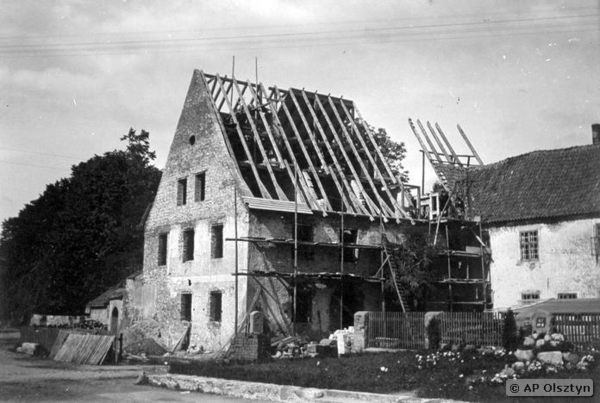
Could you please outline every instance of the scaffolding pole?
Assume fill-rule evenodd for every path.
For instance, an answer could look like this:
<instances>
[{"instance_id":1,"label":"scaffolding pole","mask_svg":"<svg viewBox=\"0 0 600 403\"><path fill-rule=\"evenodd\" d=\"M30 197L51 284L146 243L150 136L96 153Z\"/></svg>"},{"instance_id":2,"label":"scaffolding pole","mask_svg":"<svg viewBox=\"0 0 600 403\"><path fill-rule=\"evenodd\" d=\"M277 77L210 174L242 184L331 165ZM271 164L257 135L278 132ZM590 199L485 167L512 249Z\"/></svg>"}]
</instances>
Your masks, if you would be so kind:
<instances>
[{"instance_id":1,"label":"scaffolding pole","mask_svg":"<svg viewBox=\"0 0 600 403\"><path fill-rule=\"evenodd\" d=\"M294 172L294 202L295 206L294 211L294 277L293 314L292 329L294 336L296 333L297 305L297 256L298 248L297 229L298 225L297 221L298 215L298 193L297 189L298 177L298 167L296 164Z\"/></svg>"},{"instance_id":2,"label":"scaffolding pole","mask_svg":"<svg viewBox=\"0 0 600 403\"><path fill-rule=\"evenodd\" d=\"M239 293L238 286L238 233L238 225L237 196L237 187L234 183L234 223L235 245L235 307L234 330L237 334L238 324L238 298Z\"/></svg>"}]
</instances>

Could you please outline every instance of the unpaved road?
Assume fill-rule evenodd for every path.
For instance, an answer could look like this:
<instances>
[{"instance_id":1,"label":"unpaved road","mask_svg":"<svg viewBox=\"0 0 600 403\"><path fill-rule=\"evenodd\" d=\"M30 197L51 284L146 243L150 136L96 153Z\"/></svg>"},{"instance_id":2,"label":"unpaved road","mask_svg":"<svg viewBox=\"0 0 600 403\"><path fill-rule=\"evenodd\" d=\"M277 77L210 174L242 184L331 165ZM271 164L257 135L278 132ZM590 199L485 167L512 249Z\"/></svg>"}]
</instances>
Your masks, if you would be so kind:
<instances>
[{"instance_id":1,"label":"unpaved road","mask_svg":"<svg viewBox=\"0 0 600 403\"><path fill-rule=\"evenodd\" d=\"M166 368L159 366L84 366L57 362L47 359L32 357L14 352L14 348L19 339L19 332L0 331L0 402L176 402L196 402L200 401L209 403L224 402L244 402L245 400L205 394L174 391L147 386L133 385L136 379L143 370L149 374L166 372Z\"/></svg>"}]
</instances>

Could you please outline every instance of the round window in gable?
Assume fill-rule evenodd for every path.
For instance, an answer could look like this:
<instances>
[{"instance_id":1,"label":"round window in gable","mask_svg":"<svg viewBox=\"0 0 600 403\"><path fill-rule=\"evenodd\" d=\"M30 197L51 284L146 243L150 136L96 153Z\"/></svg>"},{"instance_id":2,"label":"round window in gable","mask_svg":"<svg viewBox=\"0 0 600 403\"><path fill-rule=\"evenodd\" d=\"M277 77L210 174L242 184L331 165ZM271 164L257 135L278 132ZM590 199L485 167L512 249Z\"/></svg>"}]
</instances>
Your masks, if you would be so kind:
<instances>
[{"instance_id":1,"label":"round window in gable","mask_svg":"<svg viewBox=\"0 0 600 403\"><path fill-rule=\"evenodd\" d=\"M193 136L190 136L189 141L190 145L194 146L193 145L195 144L196 140L196 139L195 135L191 135Z\"/></svg>"}]
</instances>

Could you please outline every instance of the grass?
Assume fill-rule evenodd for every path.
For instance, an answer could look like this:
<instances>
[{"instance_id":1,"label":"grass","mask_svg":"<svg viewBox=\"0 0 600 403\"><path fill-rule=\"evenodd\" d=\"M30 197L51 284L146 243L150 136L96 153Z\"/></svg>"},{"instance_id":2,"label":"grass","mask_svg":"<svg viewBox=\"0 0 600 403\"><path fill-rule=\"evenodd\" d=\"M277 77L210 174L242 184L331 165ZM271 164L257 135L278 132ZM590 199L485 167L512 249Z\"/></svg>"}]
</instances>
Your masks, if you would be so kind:
<instances>
[{"instance_id":1,"label":"grass","mask_svg":"<svg viewBox=\"0 0 600 403\"><path fill-rule=\"evenodd\" d=\"M171 362L169 372L174 373L238 380L328 389L336 389L380 393L391 393L414 391L417 396L428 398L442 398L481 402L500 402L507 401L504 384L491 381L493 377L514 360L510 355L482 355L476 352L423 354L412 352L399 352L395 353L362 354L331 358L282 359L264 363L184 362ZM555 373L531 373L523 374L522 378L593 379L596 385L600 384L600 371L598 367L591 367L589 373L575 370ZM539 398L523 399L510 398L510 402L528 402L539 403ZM578 397L577 402L594 401L594 397L587 399ZM544 401L560 402L569 400L557 400L545 399ZM600 360L600 355L595 355L596 361Z\"/></svg>"}]
</instances>

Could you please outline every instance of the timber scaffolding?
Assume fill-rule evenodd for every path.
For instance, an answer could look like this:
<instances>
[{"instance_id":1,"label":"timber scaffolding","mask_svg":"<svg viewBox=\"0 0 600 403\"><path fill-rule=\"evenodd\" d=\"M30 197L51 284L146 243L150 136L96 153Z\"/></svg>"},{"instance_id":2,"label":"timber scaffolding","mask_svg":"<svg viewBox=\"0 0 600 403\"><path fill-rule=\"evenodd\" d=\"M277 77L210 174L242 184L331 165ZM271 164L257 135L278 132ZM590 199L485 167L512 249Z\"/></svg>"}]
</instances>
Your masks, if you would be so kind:
<instances>
[{"instance_id":1,"label":"timber scaffolding","mask_svg":"<svg viewBox=\"0 0 600 403\"><path fill-rule=\"evenodd\" d=\"M471 213L470 200L462 200L457 194L457 185L462 180L466 181L468 190L468 168L485 165L461 127L457 124L457 129L471 154L457 154L439 124L426 122L427 131L419 119L416 126L409 117L408 122L421 147L423 159L422 187L425 181L425 160L427 159L444 189L424 196L420 204L424 210L421 214L429 216L429 231L433 236L433 244L438 246L438 239L442 245L438 253L445 261L445 267L438 267L438 279L435 281L439 286L434 298L430 303L441 310L485 310L492 309L490 271L491 251L487 244L482 227L482 218ZM468 191L465 196L469 198Z\"/></svg>"},{"instance_id":2,"label":"timber scaffolding","mask_svg":"<svg viewBox=\"0 0 600 403\"><path fill-rule=\"evenodd\" d=\"M392 278L402 311L407 310L406 295L398 278L398 264L393 264L395 258L388 255L390 244L368 245L344 242L342 237L339 243L319 242L306 242L298 239L298 215L338 215L341 220L341 231L344 232L344 216L365 217L372 221L379 220L382 233L384 224L390 220L411 225L420 222L425 226L428 220L420 215L421 188L403 182L399 172L394 172L377 143L377 135L363 119L353 101L293 88L282 90L275 86L266 88L262 83L254 83L200 72L220 121L229 153L236 162L235 167L252 194L242 191L241 198L250 209L294 213L294 239L272 239L252 237L239 237L236 222L235 237L225 239L236 243L235 296L236 300L235 329L239 332L247 322L249 313L263 293L272 297L272 293L256 281L259 290L248 306L242 324L238 325L238 279L244 275L254 279L262 277L275 278L294 294L293 324L296 318L297 288L300 281L332 280L341 282L360 281L381 284L382 294L386 277ZM294 251L293 273L256 271L238 272L237 242L248 242L256 244L293 245ZM311 273L299 272L297 266L298 246L340 250L340 269L336 272ZM375 276L360 276L344 271L344 250L373 249L380 251L381 264ZM342 292L340 303L340 327L344 301Z\"/></svg>"}]
</instances>

